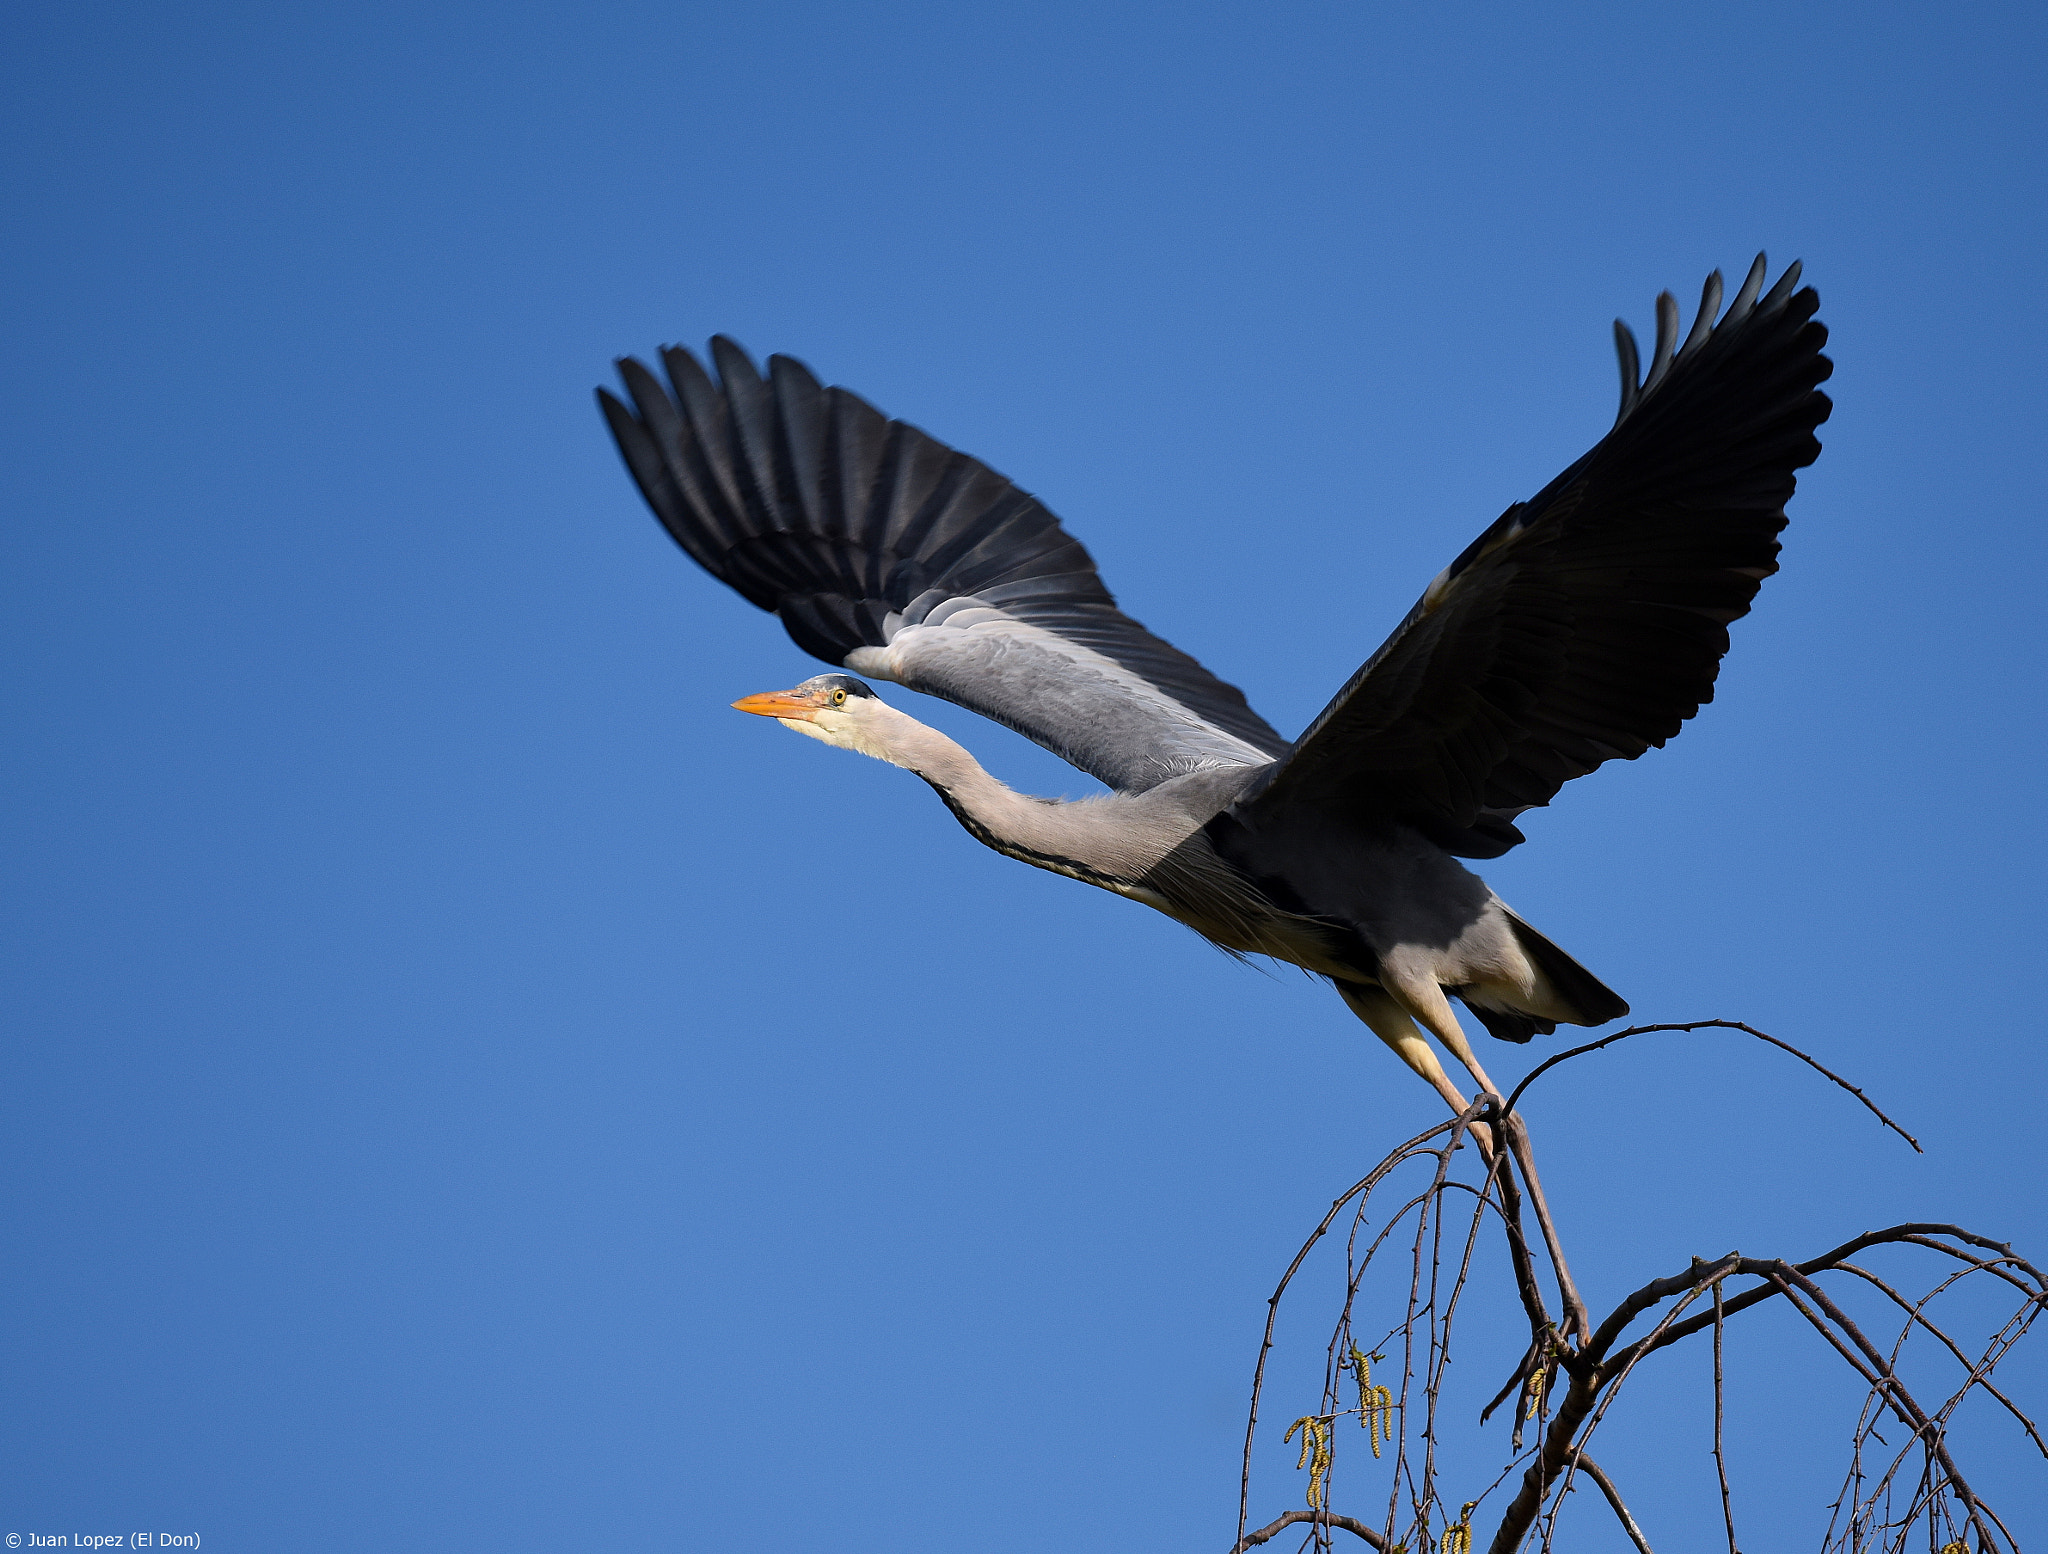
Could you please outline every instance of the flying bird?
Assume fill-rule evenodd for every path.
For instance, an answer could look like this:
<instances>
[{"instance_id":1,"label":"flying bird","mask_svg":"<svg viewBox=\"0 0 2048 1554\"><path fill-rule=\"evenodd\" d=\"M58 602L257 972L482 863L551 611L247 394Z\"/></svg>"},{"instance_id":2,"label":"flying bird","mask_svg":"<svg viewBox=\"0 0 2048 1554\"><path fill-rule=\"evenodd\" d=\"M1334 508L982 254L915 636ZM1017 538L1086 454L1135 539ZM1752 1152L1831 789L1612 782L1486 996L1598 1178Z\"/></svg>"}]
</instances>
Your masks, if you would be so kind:
<instances>
[{"instance_id":1,"label":"flying bird","mask_svg":"<svg viewBox=\"0 0 2048 1554\"><path fill-rule=\"evenodd\" d=\"M1828 413L1826 331L1796 262L1769 288L1762 254L1723 315L1721 275L1710 275L1689 333L1669 292L1658 298L1656 343L1646 376L1627 325L1614 325L1622 388L1615 426L1537 495L1509 507L1429 583L1416 604L1296 741L1282 739L1240 692L1121 612L1086 551L1038 500L983 464L775 355L765 378L735 343L711 341L716 381L688 350L664 349L667 388L637 359L617 362L632 408L601 388L599 403L638 488L670 536L704 569L780 619L798 646L839 670L733 704L808 736L907 768L928 783L972 836L1003 854L1155 907L1233 954L1271 956L1328 979L1352 1011L1458 1112L1468 1105L1422 1034L1434 1036L1482 1090L1497 1095L1449 1002L1457 997L1493 1037L1520 1044L1565 1024L1593 1026L1628 1013L1621 997L1504 904L1460 859L1493 859L1525 840L1514 819L1604 763L1664 745L1710 698L1729 632L1777 565L1786 506ZM1110 793L1073 800L1031 797L1003 785L962 746L877 696L872 680L940 696L1015 729L1106 784Z\"/></svg>"}]
</instances>

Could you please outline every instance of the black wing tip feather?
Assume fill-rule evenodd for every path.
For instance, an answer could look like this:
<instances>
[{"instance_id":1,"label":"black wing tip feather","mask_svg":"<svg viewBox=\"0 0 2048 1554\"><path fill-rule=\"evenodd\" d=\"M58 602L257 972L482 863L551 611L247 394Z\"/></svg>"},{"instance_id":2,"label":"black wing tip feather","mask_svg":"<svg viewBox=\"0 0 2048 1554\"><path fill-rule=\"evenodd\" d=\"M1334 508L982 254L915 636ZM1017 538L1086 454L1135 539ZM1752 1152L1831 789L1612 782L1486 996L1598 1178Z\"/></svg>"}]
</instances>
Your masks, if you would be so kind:
<instances>
[{"instance_id":1,"label":"black wing tip feather","mask_svg":"<svg viewBox=\"0 0 2048 1554\"><path fill-rule=\"evenodd\" d=\"M1668 290L1657 298L1658 329L1649 372L1640 376L1640 354L1635 335L1624 320L1615 319L1614 329L1621 388L1615 423L1618 427L1680 367L1696 359L1716 339L1730 340L1747 326L1754 327L1783 313L1791 315L1796 326L1806 324L1819 307L1818 293L1810 287L1795 291L1803 271L1803 261L1793 260L1768 292L1760 295L1768 270L1766 254L1759 252L1725 315L1719 312L1724 283L1718 269L1707 277L1692 328L1681 345L1677 337L1681 316L1677 301ZM1812 383L1823 381L1832 373L1832 363L1819 353L1827 341L1825 326L1816 324L1809 351L1819 370ZM1824 395L1815 395L1820 413L1815 425L1825 420L1831 405Z\"/></svg>"},{"instance_id":2,"label":"black wing tip feather","mask_svg":"<svg viewBox=\"0 0 2048 1554\"><path fill-rule=\"evenodd\" d=\"M634 357L616 359L626 398L599 387L597 401L624 461L652 511L678 545L715 577L779 618L802 650L837 666L857 647L885 645L884 618L893 612L915 624L919 599L1013 594L996 607L1102 654L1152 682L1224 730L1274 755L1289 748L1234 688L1118 612L1088 553L1037 500L996 471L840 388L827 388L801 359L777 353L762 368L730 335L713 335L704 361L683 346L661 347L670 386Z\"/></svg>"},{"instance_id":3,"label":"black wing tip feather","mask_svg":"<svg viewBox=\"0 0 2048 1554\"><path fill-rule=\"evenodd\" d=\"M1627 323L1614 325L1622 395L1615 428L1528 502L1512 505L1432 583L1416 607L1319 716L1255 803L1336 803L1403 817L1451 853L1497 857L1523 838L1505 817L1548 802L1566 781L1665 743L1711 698L1732 621L1745 614L1776 560L1796 471L1814 462L1831 403L1818 387L1831 373L1816 291L1799 288L1801 265L1791 265L1766 292L1767 261L1759 254L1724 313L1722 276L1708 276L1689 332L1670 293L1657 299L1658 330L1647 374Z\"/></svg>"},{"instance_id":4,"label":"black wing tip feather","mask_svg":"<svg viewBox=\"0 0 2048 1554\"><path fill-rule=\"evenodd\" d=\"M719 333L710 338L709 349L720 389L729 396L737 383L755 387L763 381L759 368L745 349L729 336ZM669 349L688 351L683 347L670 347Z\"/></svg>"}]
</instances>

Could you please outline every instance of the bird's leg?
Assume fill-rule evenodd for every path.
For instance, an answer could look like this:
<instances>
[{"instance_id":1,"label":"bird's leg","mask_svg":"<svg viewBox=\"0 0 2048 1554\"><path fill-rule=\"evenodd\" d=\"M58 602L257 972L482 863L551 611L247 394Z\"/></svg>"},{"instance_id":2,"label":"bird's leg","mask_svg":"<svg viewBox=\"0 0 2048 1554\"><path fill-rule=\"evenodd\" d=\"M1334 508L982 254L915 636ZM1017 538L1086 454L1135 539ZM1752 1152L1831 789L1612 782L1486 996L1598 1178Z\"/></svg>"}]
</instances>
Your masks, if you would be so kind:
<instances>
[{"instance_id":1,"label":"bird's leg","mask_svg":"<svg viewBox=\"0 0 2048 1554\"><path fill-rule=\"evenodd\" d=\"M1441 1095L1454 1112L1462 1114L1470 1104L1449 1079L1432 1051L1400 1004L1381 988L1340 981L1335 985L1351 1010L1419 1076ZM1474 1123L1470 1130L1483 1155L1491 1162L1494 1153L1492 1130L1484 1124Z\"/></svg>"},{"instance_id":2,"label":"bird's leg","mask_svg":"<svg viewBox=\"0 0 2048 1554\"><path fill-rule=\"evenodd\" d=\"M1590 1316L1572 1278L1540 1184L1527 1131L1518 1116L1503 1120L1510 1152L1520 1168L1557 1278L1567 1327L1583 1346L1592 1336ZM1387 990L1395 1004L1432 1033L1466 1068L1485 1093L1504 1098L1480 1065L1446 997L1435 981L1391 983Z\"/></svg>"},{"instance_id":3,"label":"bird's leg","mask_svg":"<svg viewBox=\"0 0 2048 1554\"><path fill-rule=\"evenodd\" d=\"M1389 979L1387 992L1400 1008L1437 1038L1468 1072L1483 1092L1499 1096L1506 1095L1491 1080L1481 1065L1440 986L1433 979Z\"/></svg>"}]
</instances>

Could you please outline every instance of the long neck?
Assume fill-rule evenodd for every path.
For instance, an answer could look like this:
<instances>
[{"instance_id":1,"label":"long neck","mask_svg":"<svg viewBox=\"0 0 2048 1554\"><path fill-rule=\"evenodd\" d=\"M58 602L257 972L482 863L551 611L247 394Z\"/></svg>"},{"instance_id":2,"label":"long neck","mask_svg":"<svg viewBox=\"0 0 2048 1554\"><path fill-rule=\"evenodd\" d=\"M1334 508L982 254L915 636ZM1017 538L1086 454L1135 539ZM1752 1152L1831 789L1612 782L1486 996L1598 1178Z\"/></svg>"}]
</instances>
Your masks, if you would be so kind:
<instances>
[{"instance_id":1,"label":"long neck","mask_svg":"<svg viewBox=\"0 0 2048 1554\"><path fill-rule=\"evenodd\" d=\"M1176 814L1159 814L1140 797L1117 795L1075 801L1047 799L1018 793L988 773L967 750L942 733L891 709L886 750L874 752L924 778L941 796L966 829L980 841L1009 856L1112 889L1132 885L1194 827Z\"/></svg>"}]
</instances>

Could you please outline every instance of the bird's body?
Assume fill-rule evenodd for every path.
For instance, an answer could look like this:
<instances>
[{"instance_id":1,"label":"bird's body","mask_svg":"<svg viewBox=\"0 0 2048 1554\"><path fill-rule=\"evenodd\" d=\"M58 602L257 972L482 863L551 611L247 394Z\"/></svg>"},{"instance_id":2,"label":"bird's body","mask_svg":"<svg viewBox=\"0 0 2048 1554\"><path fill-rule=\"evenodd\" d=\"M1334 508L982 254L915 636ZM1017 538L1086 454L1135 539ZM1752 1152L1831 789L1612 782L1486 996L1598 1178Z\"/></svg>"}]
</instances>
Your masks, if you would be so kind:
<instances>
[{"instance_id":1,"label":"bird's body","mask_svg":"<svg viewBox=\"0 0 2048 1554\"><path fill-rule=\"evenodd\" d=\"M904 767L925 778L971 835L1000 853L1152 906L1233 954L1271 956L1332 980L1354 1010L1454 1104L1463 1104L1408 1022L1412 1011L1472 1069L1479 1068L1443 998L1445 989L1460 996L1495 1033L1517 1041L1562 1022L1592 1024L1626 1011L1626 1005L1505 907L1478 876L1411 826L1394 819L1308 819L1282 812L1260 823L1241 801L1271 778L1280 763L1206 768L1172 777L1144 791L1057 801L1018 793L992 776L957 742L884 704L862 681L826 674L787 692L744 698L736 707L779 719L796 730ZM1581 993L1576 1004L1558 982Z\"/></svg>"},{"instance_id":2,"label":"bird's body","mask_svg":"<svg viewBox=\"0 0 2048 1554\"><path fill-rule=\"evenodd\" d=\"M1494 857L1523 839L1511 821L1573 777L1663 743L1710 695L1728 632L1775 564L1793 473L1817 454L1825 336L1794 266L1766 296L1761 256L1723 319L1718 274L1682 347L1675 304L1660 298L1658 345L1648 378L1638 384L1633 340L1618 325L1624 396L1615 431L1529 502L1514 504L1430 585L1413 611L1297 742L1282 740L1232 688L1119 612L1084 551L1037 502L979 464L778 357L765 381L730 342L714 341L720 385L686 351L666 351L673 397L637 362L620 363L639 415L599 391L619 446L655 513L692 557L784 622L799 645L846 670L734 704L807 734L909 768L930 783L969 832L996 851L1154 906L1233 954L1273 956L1330 979L1355 1013L1457 1108L1465 1104L1415 1027L1430 1031L1491 1091L1447 1000L1459 996L1495 1036L1514 1041L1627 1013L1623 1000L1512 912L1458 859ZM1103 780L1112 792L1078 800L1047 800L1009 790L954 741L883 702L857 674L936 694L1008 723Z\"/></svg>"}]
</instances>

